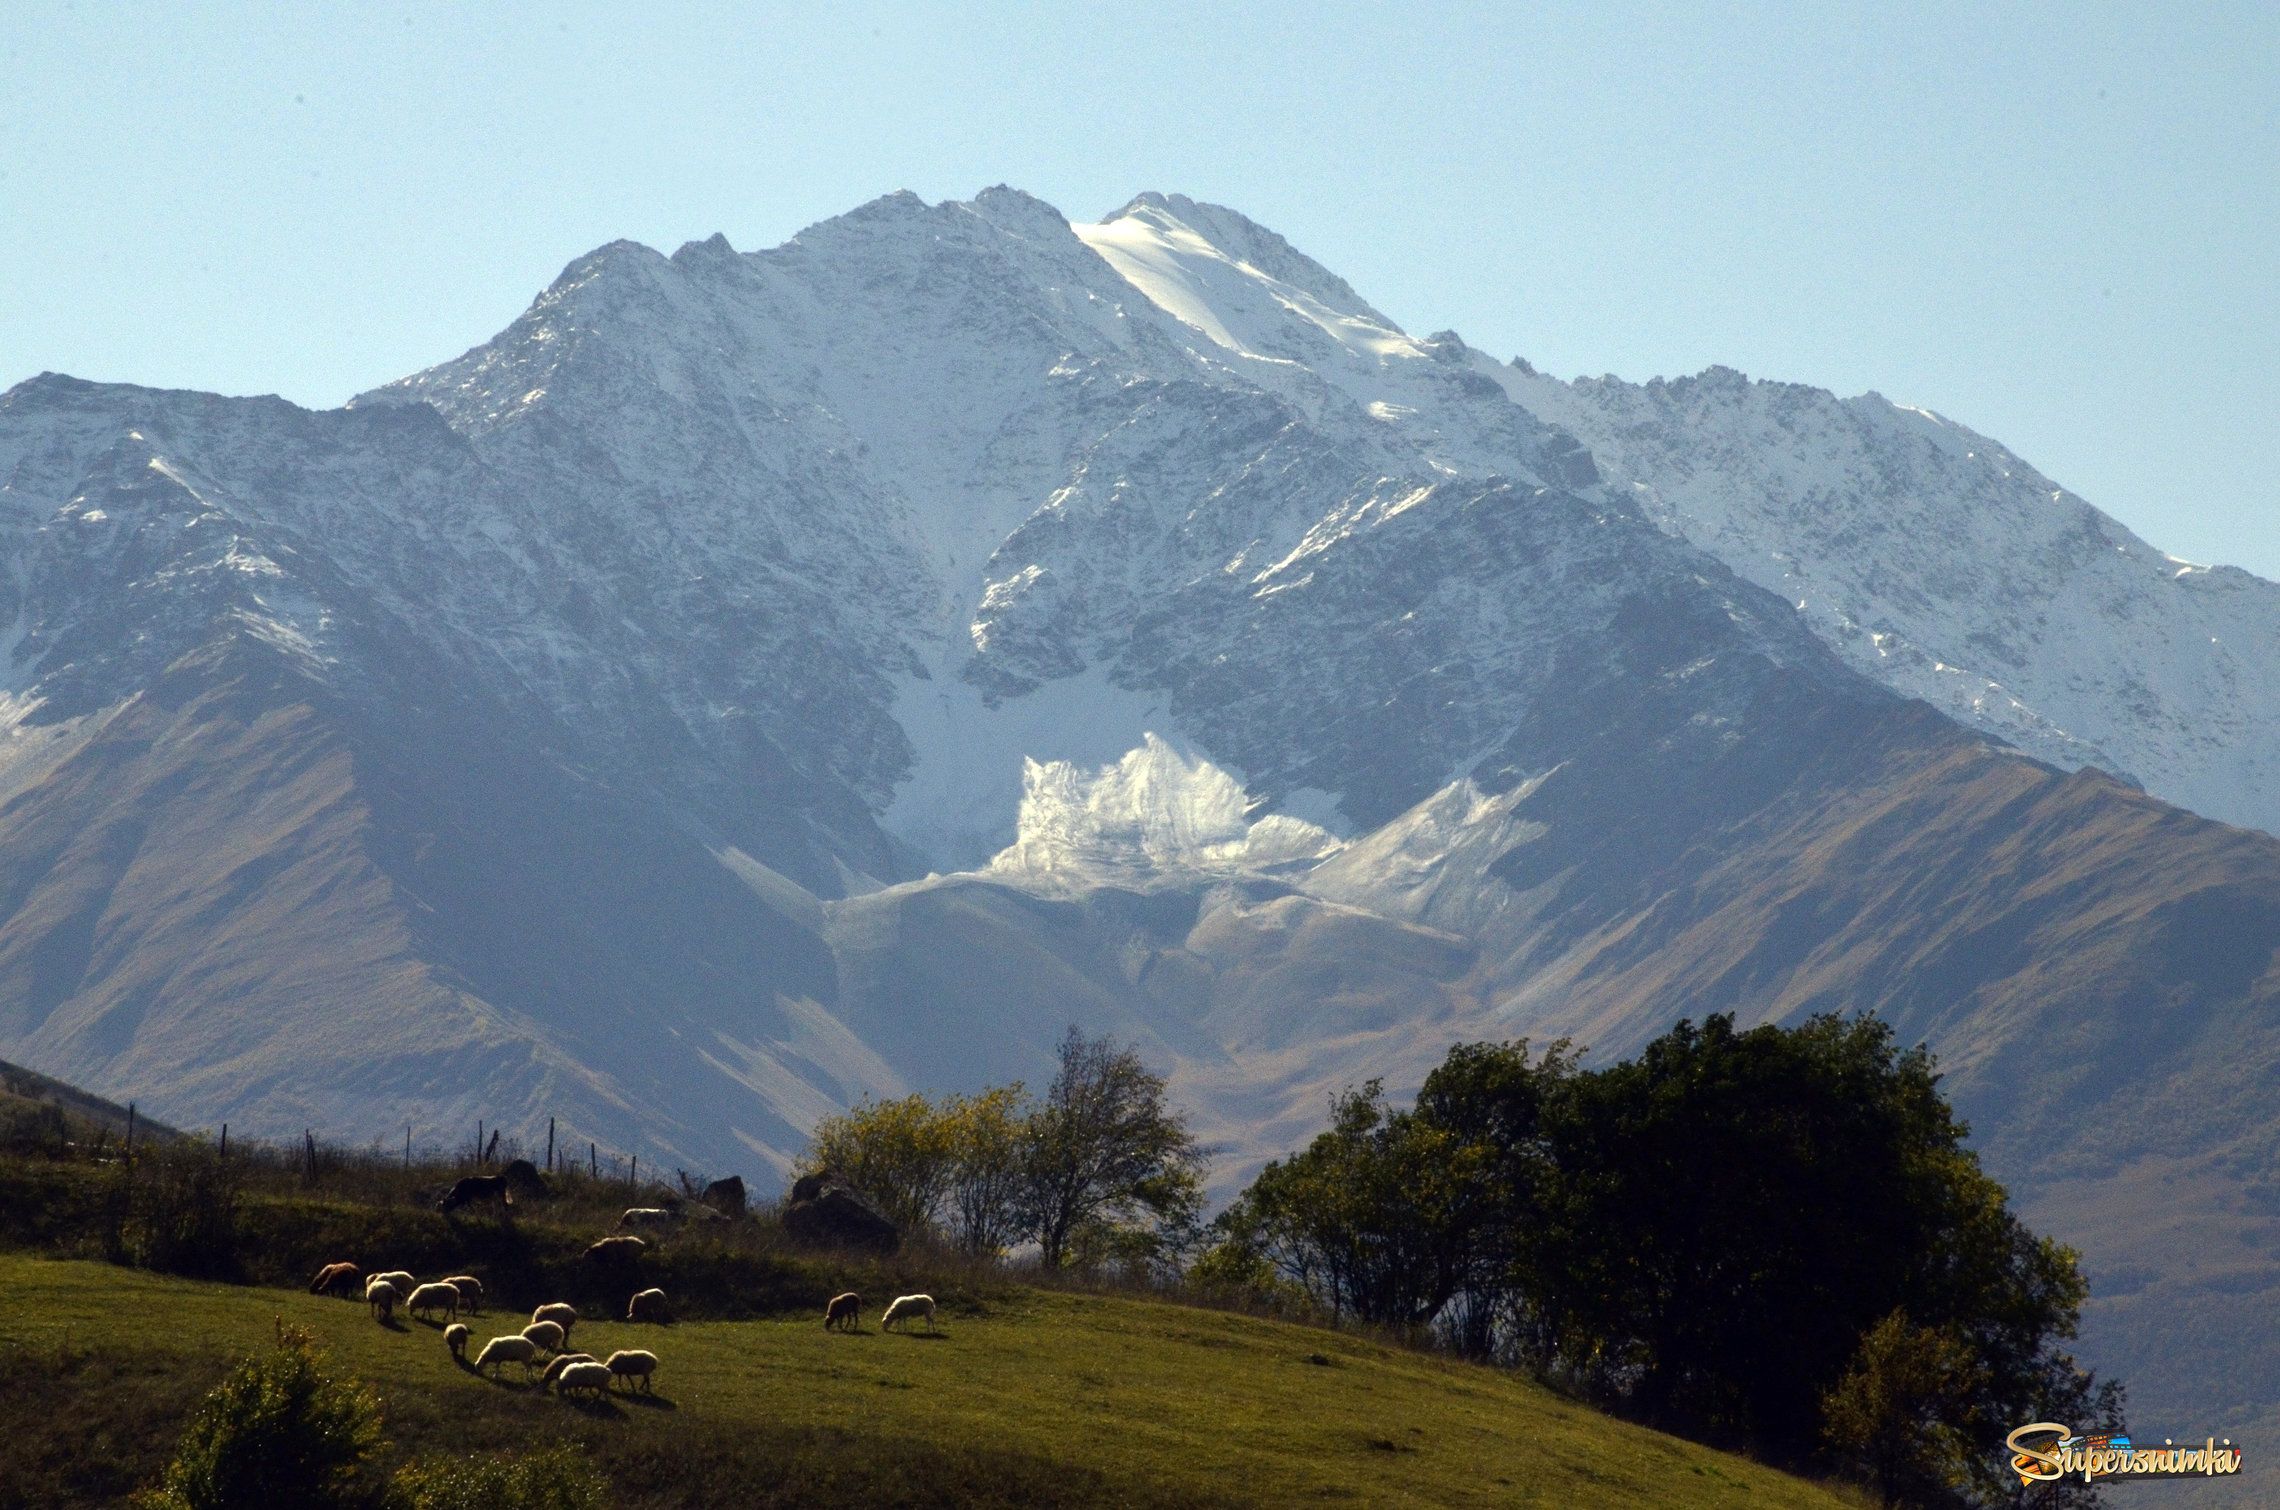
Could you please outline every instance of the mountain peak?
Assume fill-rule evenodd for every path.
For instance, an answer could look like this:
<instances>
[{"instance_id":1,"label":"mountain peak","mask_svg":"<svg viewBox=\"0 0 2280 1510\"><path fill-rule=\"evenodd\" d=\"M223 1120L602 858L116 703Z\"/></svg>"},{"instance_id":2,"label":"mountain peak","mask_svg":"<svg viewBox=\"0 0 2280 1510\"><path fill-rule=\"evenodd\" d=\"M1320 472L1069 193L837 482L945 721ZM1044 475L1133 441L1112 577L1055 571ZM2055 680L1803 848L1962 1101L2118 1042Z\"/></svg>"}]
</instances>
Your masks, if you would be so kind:
<instances>
[{"instance_id":1,"label":"mountain peak","mask_svg":"<svg viewBox=\"0 0 2280 1510\"><path fill-rule=\"evenodd\" d=\"M1339 312L1358 315L1394 331L1400 327L1369 304L1343 279L1297 249L1280 234L1229 207L1195 200L1185 195L1145 191L1100 221L1102 225L1136 219L1165 231L1189 231L1236 263L1241 263L1308 294Z\"/></svg>"}]
</instances>

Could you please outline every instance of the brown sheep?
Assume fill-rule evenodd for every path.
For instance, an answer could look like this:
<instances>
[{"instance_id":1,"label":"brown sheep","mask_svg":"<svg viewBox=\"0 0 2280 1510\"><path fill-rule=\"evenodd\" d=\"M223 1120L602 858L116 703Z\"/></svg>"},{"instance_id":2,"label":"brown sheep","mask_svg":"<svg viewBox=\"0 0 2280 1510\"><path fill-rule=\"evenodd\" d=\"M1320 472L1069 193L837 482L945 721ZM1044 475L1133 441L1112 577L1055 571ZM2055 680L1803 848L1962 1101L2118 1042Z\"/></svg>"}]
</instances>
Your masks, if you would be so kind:
<instances>
[{"instance_id":1,"label":"brown sheep","mask_svg":"<svg viewBox=\"0 0 2280 1510\"><path fill-rule=\"evenodd\" d=\"M659 1288L652 1288L636 1293L630 1300L627 1316L628 1323L644 1322L662 1324L670 1320L665 1292Z\"/></svg>"},{"instance_id":2,"label":"brown sheep","mask_svg":"<svg viewBox=\"0 0 2280 1510\"><path fill-rule=\"evenodd\" d=\"M479 1315L483 1294L483 1287L480 1281L472 1276L461 1275L450 1277L441 1282L459 1290L462 1308L470 1315Z\"/></svg>"},{"instance_id":3,"label":"brown sheep","mask_svg":"<svg viewBox=\"0 0 2280 1510\"><path fill-rule=\"evenodd\" d=\"M320 1269L309 1287L309 1293L348 1297L354 1295L363 1278L361 1269L351 1263L341 1262L327 1265Z\"/></svg>"},{"instance_id":4,"label":"brown sheep","mask_svg":"<svg viewBox=\"0 0 2280 1510\"><path fill-rule=\"evenodd\" d=\"M828 1303L824 1323L827 1331L837 1326L844 1330L859 1330L860 1296L854 1292L846 1292L833 1297Z\"/></svg>"}]
</instances>

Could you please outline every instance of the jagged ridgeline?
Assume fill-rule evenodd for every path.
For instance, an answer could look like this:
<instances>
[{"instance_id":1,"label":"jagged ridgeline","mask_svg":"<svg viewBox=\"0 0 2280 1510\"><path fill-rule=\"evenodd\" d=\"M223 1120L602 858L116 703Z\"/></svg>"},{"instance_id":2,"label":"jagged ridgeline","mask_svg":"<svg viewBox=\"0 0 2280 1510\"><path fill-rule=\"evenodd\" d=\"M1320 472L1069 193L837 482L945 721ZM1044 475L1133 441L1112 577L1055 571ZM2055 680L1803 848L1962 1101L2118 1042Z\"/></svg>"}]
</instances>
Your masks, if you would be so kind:
<instances>
[{"instance_id":1,"label":"jagged ridgeline","mask_svg":"<svg viewBox=\"0 0 2280 1510\"><path fill-rule=\"evenodd\" d=\"M0 751L0 1053L181 1125L352 1141L489 1124L772 1181L817 1120L861 1098L1043 1079L1070 1023L1137 1043L1222 1156L1227 1187L1319 1129L1329 1094L1373 1076L1413 1088L1453 1041L1566 1035L1620 1058L1683 1015L1875 1011L1936 1052L1980 1148L2036 1226L2081 1245L2094 1284L2085 1357L2134 1381L2141 1410L2258 1412L2280 1400L2267 1168L2280 859L2270 828L2279 588L2170 560L1990 443L1934 415L1713 373L1674 385L1562 384L1441 335L1414 338L1280 238L1229 210L1150 194L1092 225L1002 188L963 204L884 198L767 251L612 244L581 258L493 341L336 410L36 377L0 396L0 591L9 729Z\"/></svg>"}]
</instances>

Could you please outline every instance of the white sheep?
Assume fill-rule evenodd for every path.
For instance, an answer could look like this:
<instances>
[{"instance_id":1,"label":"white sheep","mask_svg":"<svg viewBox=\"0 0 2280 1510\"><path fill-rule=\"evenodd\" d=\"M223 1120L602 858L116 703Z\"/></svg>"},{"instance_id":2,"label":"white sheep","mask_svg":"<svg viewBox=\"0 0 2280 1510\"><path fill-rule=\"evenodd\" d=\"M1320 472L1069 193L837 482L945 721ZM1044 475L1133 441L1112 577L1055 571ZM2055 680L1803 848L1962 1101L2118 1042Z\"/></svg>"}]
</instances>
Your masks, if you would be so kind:
<instances>
[{"instance_id":1,"label":"white sheep","mask_svg":"<svg viewBox=\"0 0 2280 1510\"><path fill-rule=\"evenodd\" d=\"M387 1282L397 1290L400 1296L409 1295L419 1286L416 1276L407 1271L390 1271L371 1276L376 1280Z\"/></svg>"},{"instance_id":2,"label":"white sheep","mask_svg":"<svg viewBox=\"0 0 2280 1510\"><path fill-rule=\"evenodd\" d=\"M630 1323L646 1322L662 1324L670 1320L665 1292L660 1288L650 1288L637 1293L631 1297L626 1319Z\"/></svg>"},{"instance_id":3,"label":"white sheep","mask_svg":"<svg viewBox=\"0 0 2280 1510\"><path fill-rule=\"evenodd\" d=\"M551 1320L535 1321L523 1329L521 1335L536 1346L551 1354L563 1351L564 1333L559 1324Z\"/></svg>"},{"instance_id":4,"label":"white sheep","mask_svg":"<svg viewBox=\"0 0 2280 1510\"><path fill-rule=\"evenodd\" d=\"M468 1326L463 1323L453 1322L444 1329L443 1336L452 1357L455 1361L464 1363L466 1345L471 1334Z\"/></svg>"},{"instance_id":5,"label":"white sheep","mask_svg":"<svg viewBox=\"0 0 2280 1510\"><path fill-rule=\"evenodd\" d=\"M406 1308L409 1313L415 1316L442 1308L450 1319L456 1319L460 1300L460 1290L448 1283L431 1283L419 1286L411 1292Z\"/></svg>"},{"instance_id":6,"label":"white sheep","mask_svg":"<svg viewBox=\"0 0 2280 1510\"><path fill-rule=\"evenodd\" d=\"M566 1395L575 1390L590 1390L598 1394L606 1392L615 1377L604 1363L588 1361L569 1365L557 1378L555 1387L559 1394Z\"/></svg>"},{"instance_id":7,"label":"white sheep","mask_svg":"<svg viewBox=\"0 0 2280 1510\"><path fill-rule=\"evenodd\" d=\"M557 1302L542 1305L532 1312L532 1322L551 1322L559 1326L566 1338L579 1319L579 1314L575 1306L568 1303Z\"/></svg>"},{"instance_id":8,"label":"white sheep","mask_svg":"<svg viewBox=\"0 0 2280 1510\"><path fill-rule=\"evenodd\" d=\"M611 1354L604 1365L614 1376L639 1380L644 1393L651 1392L651 1378L659 1362L653 1353L643 1350L618 1350Z\"/></svg>"},{"instance_id":9,"label":"white sheep","mask_svg":"<svg viewBox=\"0 0 2280 1510\"><path fill-rule=\"evenodd\" d=\"M393 1308L402 1300L402 1293L384 1278L376 1278L366 1283L365 1300L376 1321L385 1322L390 1318Z\"/></svg>"},{"instance_id":10,"label":"white sheep","mask_svg":"<svg viewBox=\"0 0 2280 1510\"><path fill-rule=\"evenodd\" d=\"M473 1276L460 1275L447 1278L442 1282L458 1290L462 1307L471 1315L479 1315L484 1291L481 1282Z\"/></svg>"},{"instance_id":11,"label":"white sheep","mask_svg":"<svg viewBox=\"0 0 2280 1510\"><path fill-rule=\"evenodd\" d=\"M538 1349L537 1345L528 1336L515 1335L491 1338L477 1356L474 1366L478 1373L487 1367L491 1368L495 1378L497 1366L506 1362L517 1362L525 1366L526 1373L535 1365Z\"/></svg>"},{"instance_id":12,"label":"white sheep","mask_svg":"<svg viewBox=\"0 0 2280 1510\"><path fill-rule=\"evenodd\" d=\"M930 1295L916 1294L896 1298L886 1309L881 1318L881 1332L887 1330L894 1321L901 1320L906 1321L917 1316L924 1316L930 1332L934 1330L936 1303Z\"/></svg>"},{"instance_id":13,"label":"white sheep","mask_svg":"<svg viewBox=\"0 0 2280 1510\"><path fill-rule=\"evenodd\" d=\"M596 1362L594 1356L587 1353L560 1353L548 1364L541 1377L542 1386L556 1380L565 1369L576 1364Z\"/></svg>"}]
</instances>

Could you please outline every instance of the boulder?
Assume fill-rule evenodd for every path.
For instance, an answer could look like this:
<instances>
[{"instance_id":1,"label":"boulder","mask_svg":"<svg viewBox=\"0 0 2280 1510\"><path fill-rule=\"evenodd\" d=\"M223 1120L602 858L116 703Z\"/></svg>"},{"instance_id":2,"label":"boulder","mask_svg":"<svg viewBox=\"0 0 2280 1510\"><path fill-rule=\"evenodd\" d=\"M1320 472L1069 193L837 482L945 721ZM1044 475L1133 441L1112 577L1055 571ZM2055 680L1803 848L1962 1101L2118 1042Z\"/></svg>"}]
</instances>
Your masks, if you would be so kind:
<instances>
[{"instance_id":1,"label":"boulder","mask_svg":"<svg viewBox=\"0 0 2280 1510\"><path fill-rule=\"evenodd\" d=\"M795 1241L812 1246L833 1246L892 1253L900 1246L900 1231L896 1224L878 1212L860 1193L826 1172L797 1180L782 1215L784 1229Z\"/></svg>"},{"instance_id":2,"label":"boulder","mask_svg":"<svg viewBox=\"0 0 2280 1510\"><path fill-rule=\"evenodd\" d=\"M729 1218L742 1218L747 1212L747 1193L740 1176L730 1176L712 1182L705 1187L702 1196L703 1204Z\"/></svg>"}]
</instances>

